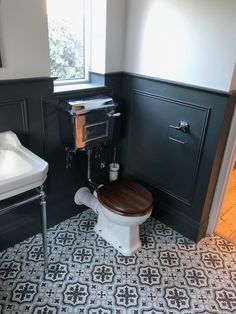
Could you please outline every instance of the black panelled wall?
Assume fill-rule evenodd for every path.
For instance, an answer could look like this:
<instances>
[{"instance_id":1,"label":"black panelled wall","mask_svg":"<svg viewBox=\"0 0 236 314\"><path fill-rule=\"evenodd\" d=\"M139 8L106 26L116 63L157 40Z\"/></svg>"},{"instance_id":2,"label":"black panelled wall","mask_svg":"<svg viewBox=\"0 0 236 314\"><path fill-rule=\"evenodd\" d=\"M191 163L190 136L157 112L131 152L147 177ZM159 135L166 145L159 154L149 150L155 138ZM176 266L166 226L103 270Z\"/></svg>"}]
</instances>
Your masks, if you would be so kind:
<instances>
[{"instance_id":1,"label":"black panelled wall","mask_svg":"<svg viewBox=\"0 0 236 314\"><path fill-rule=\"evenodd\" d=\"M120 79L116 80L116 75L112 74L106 76L106 84L112 87L115 82L120 87L121 95L117 94L123 107L125 118L125 130L122 142L122 157L123 175L135 179L148 186L151 190L155 200L155 208L153 215L186 236L195 241L199 240L206 232L211 204L224 149L236 100L235 95L217 91L204 89L125 73L120 84ZM186 121L189 125L189 132L184 132L175 129L171 126L178 126L180 121Z\"/></svg>"},{"instance_id":2,"label":"black panelled wall","mask_svg":"<svg viewBox=\"0 0 236 314\"><path fill-rule=\"evenodd\" d=\"M40 79L30 79L6 81L0 81L0 132L11 130L17 134L24 145L49 163L49 170L48 177L45 184L46 194L48 226L54 225L76 214L80 209L75 205L73 200L75 191L86 183L87 173L87 158L85 153L78 153L72 157L72 167L68 169L65 168L65 154L63 145L60 136L60 129L58 117L57 106L60 101L70 98L78 98L96 95L111 95L111 89L103 87L91 88L68 93L53 93L53 80L49 78L42 78ZM39 205L37 201L18 208L8 214L1 216L0 221L0 250L19 242L28 237L41 231ZM34 191L29 193L25 193L19 196L2 201L0 201L0 208L11 204L26 197ZM104 171L97 172L97 168L95 166L92 173L98 176L98 182L103 177ZM106 156L100 156L105 162Z\"/></svg>"},{"instance_id":3,"label":"black panelled wall","mask_svg":"<svg viewBox=\"0 0 236 314\"><path fill-rule=\"evenodd\" d=\"M87 160L84 152L78 152L73 158L71 168L65 169L65 154L60 135L60 127L56 107L60 101L71 98L82 98L93 95L112 95L119 103L122 114L121 119L121 128L115 127L116 132L120 134L119 153L122 172L121 175L131 177L149 187L153 194L155 201L154 215L183 234L194 240L201 238L205 233L208 221L208 217L215 186L234 106L235 98L230 94L187 86L124 73L105 74L104 80L107 87L90 88L71 92L53 93L53 80L48 78L0 81L0 131L11 130L16 132L25 146L49 162L49 173L46 185L48 222L49 226L57 223L75 214L80 209L73 204L73 199L76 189L86 183ZM40 231L39 211L36 204L30 204L18 209L11 213L1 217L0 226L0 250ZM98 168L100 161L111 161L111 153L106 146L103 151L97 153L94 162L93 173L98 181L105 177L106 173ZM186 121L189 125L189 131L185 133L169 126L178 126L179 121ZM0 203L0 207L4 205L5 201Z\"/></svg>"}]
</instances>

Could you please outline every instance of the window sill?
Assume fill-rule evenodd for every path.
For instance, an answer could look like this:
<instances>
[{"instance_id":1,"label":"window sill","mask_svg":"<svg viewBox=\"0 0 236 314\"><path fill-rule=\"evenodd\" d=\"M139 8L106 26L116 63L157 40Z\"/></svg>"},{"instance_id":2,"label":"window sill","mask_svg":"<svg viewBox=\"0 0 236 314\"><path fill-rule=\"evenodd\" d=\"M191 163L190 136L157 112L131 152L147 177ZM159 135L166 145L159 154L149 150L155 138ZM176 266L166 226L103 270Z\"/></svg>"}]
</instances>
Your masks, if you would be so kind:
<instances>
[{"instance_id":1,"label":"window sill","mask_svg":"<svg viewBox=\"0 0 236 314\"><path fill-rule=\"evenodd\" d=\"M54 85L54 94L66 93L71 92L96 89L105 88L105 86L103 85L98 84L94 83L80 83L78 84L74 84L58 85Z\"/></svg>"}]
</instances>

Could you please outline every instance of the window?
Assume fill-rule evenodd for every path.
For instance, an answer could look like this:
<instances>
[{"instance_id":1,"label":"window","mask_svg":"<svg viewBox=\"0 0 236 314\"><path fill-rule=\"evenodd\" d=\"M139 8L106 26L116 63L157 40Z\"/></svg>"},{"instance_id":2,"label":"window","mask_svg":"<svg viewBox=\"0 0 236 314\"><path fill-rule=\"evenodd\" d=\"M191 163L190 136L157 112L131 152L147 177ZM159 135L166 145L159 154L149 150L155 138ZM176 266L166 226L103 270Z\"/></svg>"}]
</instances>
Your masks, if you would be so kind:
<instances>
[{"instance_id":1,"label":"window","mask_svg":"<svg viewBox=\"0 0 236 314\"><path fill-rule=\"evenodd\" d=\"M88 10L87 5L89 1L87 0L47 0L48 25L49 33L50 63L50 68L51 76L58 77L58 81L67 81L69 84L76 80L87 79L88 73L88 62L89 58L88 53Z\"/></svg>"}]
</instances>

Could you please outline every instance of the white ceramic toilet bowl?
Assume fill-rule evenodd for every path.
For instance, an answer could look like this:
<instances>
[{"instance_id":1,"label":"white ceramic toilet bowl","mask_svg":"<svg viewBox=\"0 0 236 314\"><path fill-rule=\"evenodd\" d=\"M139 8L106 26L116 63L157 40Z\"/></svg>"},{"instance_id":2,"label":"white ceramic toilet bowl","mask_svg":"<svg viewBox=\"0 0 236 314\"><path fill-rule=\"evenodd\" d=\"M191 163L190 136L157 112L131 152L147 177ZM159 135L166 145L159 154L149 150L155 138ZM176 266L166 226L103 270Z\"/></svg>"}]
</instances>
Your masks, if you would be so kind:
<instances>
[{"instance_id":1,"label":"white ceramic toilet bowl","mask_svg":"<svg viewBox=\"0 0 236 314\"><path fill-rule=\"evenodd\" d=\"M114 247L122 254L126 256L133 255L137 250L141 248L141 242L139 236L139 226L147 220L151 214L151 211L147 214L143 216L132 217L124 216L114 213L108 210L100 204L98 218L97 223L94 228L95 232L99 235Z\"/></svg>"}]
</instances>

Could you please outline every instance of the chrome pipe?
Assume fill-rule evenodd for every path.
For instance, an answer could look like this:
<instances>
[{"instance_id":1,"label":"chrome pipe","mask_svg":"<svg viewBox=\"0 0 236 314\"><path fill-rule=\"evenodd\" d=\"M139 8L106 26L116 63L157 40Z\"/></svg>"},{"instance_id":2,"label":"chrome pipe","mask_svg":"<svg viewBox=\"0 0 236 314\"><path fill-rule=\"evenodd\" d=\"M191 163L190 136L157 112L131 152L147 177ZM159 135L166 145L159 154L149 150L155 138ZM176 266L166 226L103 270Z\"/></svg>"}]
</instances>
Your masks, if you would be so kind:
<instances>
[{"instance_id":1,"label":"chrome pipe","mask_svg":"<svg viewBox=\"0 0 236 314\"><path fill-rule=\"evenodd\" d=\"M91 178L91 159L92 149L88 149L87 152L88 159L87 166L87 178L90 186L96 190L98 187L98 185L94 182L93 181Z\"/></svg>"},{"instance_id":2,"label":"chrome pipe","mask_svg":"<svg viewBox=\"0 0 236 314\"><path fill-rule=\"evenodd\" d=\"M19 202L18 202L6 207L0 208L0 216L4 214L6 214L10 212L14 209L20 206L36 200L40 198L41 197L40 194L39 194Z\"/></svg>"}]
</instances>

